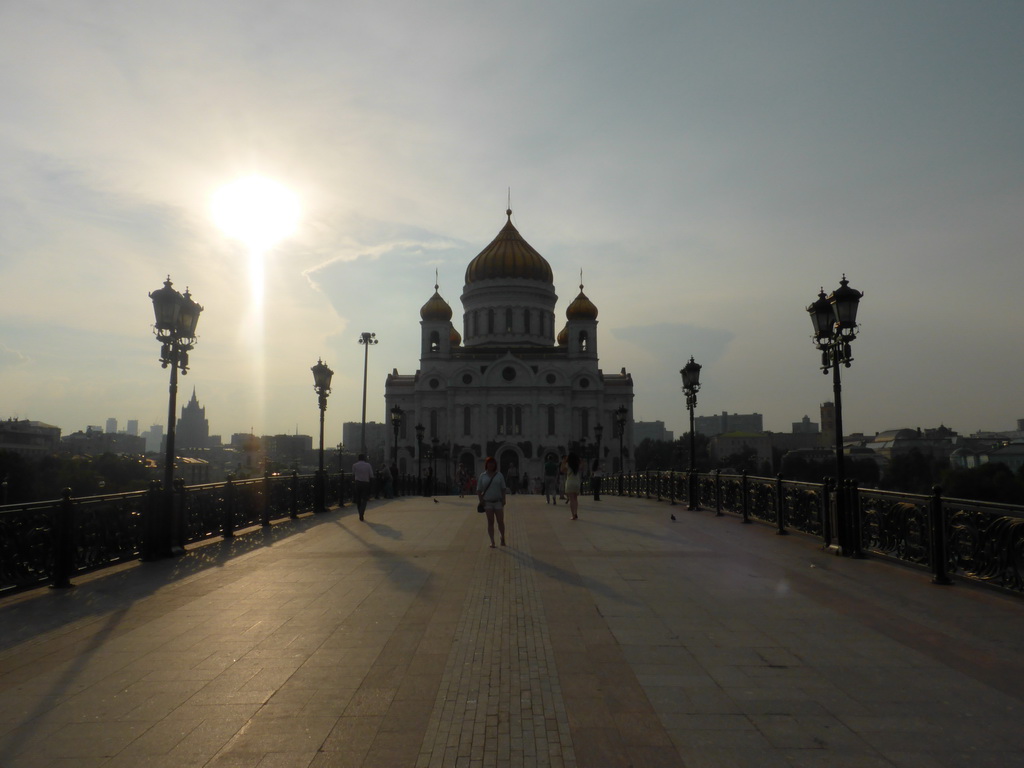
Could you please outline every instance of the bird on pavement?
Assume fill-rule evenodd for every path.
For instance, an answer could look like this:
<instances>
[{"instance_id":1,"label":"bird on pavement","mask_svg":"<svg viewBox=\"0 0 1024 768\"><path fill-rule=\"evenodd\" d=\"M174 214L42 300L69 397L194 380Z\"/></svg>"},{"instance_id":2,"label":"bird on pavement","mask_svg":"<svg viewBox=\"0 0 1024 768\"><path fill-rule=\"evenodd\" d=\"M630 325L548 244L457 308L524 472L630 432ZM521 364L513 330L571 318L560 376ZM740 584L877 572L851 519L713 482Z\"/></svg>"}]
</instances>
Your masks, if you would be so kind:
<instances>
[{"instance_id":1,"label":"bird on pavement","mask_svg":"<svg viewBox=\"0 0 1024 768\"><path fill-rule=\"evenodd\" d=\"M671 520L675 521L676 520L676 516L674 514L670 514L670 516Z\"/></svg>"}]
</instances>

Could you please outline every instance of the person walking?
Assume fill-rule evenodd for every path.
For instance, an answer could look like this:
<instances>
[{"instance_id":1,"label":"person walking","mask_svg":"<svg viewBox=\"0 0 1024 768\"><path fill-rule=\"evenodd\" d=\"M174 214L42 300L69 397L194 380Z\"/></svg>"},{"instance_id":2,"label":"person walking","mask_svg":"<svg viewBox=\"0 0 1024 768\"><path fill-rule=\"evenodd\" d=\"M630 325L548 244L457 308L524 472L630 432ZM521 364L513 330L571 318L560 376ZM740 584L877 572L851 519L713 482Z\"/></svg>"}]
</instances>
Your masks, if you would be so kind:
<instances>
[{"instance_id":1,"label":"person walking","mask_svg":"<svg viewBox=\"0 0 1024 768\"><path fill-rule=\"evenodd\" d=\"M565 491L570 509L572 521L578 519L578 498L581 486L582 475L580 457L571 451L566 457L565 464L566 470L565 487Z\"/></svg>"},{"instance_id":2,"label":"person walking","mask_svg":"<svg viewBox=\"0 0 1024 768\"><path fill-rule=\"evenodd\" d=\"M370 494L370 486L373 475L373 471L372 467L366 460L365 454L360 453L352 468L354 483L354 500L357 507L360 520L364 520L365 511Z\"/></svg>"},{"instance_id":3,"label":"person walking","mask_svg":"<svg viewBox=\"0 0 1024 768\"><path fill-rule=\"evenodd\" d=\"M492 457L487 457L485 461L485 471L481 474L477 484L477 493L479 500L483 505L487 520L488 535L490 539L490 547L495 548L494 533L494 524L497 519L501 545L506 546L505 533L504 510L508 490L504 476L499 472L496 460Z\"/></svg>"},{"instance_id":4,"label":"person walking","mask_svg":"<svg viewBox=\"0 0 1024 768\"><path fill-rule=\"evenodd\" d=\"M543 492L546 497L546 503L557 503L557 498L556 488L558 473L558 465L555 460L554 454L549 454L545 460L543 482Z\"/></svg>"},{"instance_id":5,"label":"person walking","mask_svg":"<svg viewBox=\"0 0 1024 768\"><path fill-rule=\"evenodd\" d=\"M514 495L517 493L519 482L518 466L516 464L512 464L507 467L507 482L510 492Z\"/></svg>"}]
</instances>

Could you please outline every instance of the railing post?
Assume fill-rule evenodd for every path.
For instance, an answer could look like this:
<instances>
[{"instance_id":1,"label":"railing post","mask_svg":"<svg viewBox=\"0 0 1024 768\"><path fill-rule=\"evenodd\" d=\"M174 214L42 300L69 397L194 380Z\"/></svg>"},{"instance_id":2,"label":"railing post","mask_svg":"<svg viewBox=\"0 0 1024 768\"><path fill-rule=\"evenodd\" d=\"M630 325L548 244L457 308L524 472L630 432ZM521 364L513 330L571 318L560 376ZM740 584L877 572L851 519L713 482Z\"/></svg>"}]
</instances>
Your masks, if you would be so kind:
<instances>
[{"instance_id":1,"label":"railing post","mask_svg":"<svg viewBox=\"0 0 1024 768\"><path fill-rule=\"evenodd\" d=\"M831 498L832 480L828 477L824 477L822 481L822 492L820 510L822 517L822 528L824 548L831 549L834 536Z\"/></svg>"},{"instance_id":2,"label":"railing post","mask_svg":"<svg viewBox=\"0 0 1024 768\"><path fill-rule=\"evenodd\" d=\"M849 479L847 483L847 491L846 508L853 541L853 549L851 556L856 559L863 559L867 556L863 553L863 530L858 487L855 480Z\"/></svg>"},{"instance_id":3,"label":"railing post","mask_svg":"<svg viewBox=\"0 0 1024 768\"><path fill-rule=\"evenodd\" d=\"M339 508L343 508L345 504L345 476L344 472L339 472L339 479L338 502Z\"/></svg>"},{"instance_id":4,"label":"railing post","mask_svg":"<svg viewBox=\"0 0 1024 768\"><path fill-rule=\"evenodd\" d=\"M74 505L71 499L71 488L65 488L62 492L62 499L53 512L52 532L53 570L52 575L51 588L60 589L66 589L72 586L70 578L74 568Z\"/></svg>"},{"instance_id":5,"label":"railing post","mask_svg":"<svg viewBox=\"0 0 1024 768\"><path fill-rule=\"evenodd\" d=\"M674 472L671 470L669 470L668 475L668 484L669 498L670 506L676 506L675 491Z\"/></svg>"},{"instance_id":6,"label":"railing post","mask_svg":"<svg viewBox=\"0 0 1024 768\"><path fill-rule=\"evenodd\" d=\"M716 511L715 516L722 516L722 497L721 474L721 470L720 468L715 471L715 485L716 507Z\"/></svg>"},{"instance_id":7,"label":"railing post","mask_svg":"<svg viewBox=\"0 0 1024 768\"><path fill-rule=\"evenodd\" d=\"M748 479L748 474L745 469L741 474L741 499L742 521L743 524L750 524L749 513Z\"/></svg>"},{"instance_id":8,"label":"railing post","mask_svg":"<svg viewBox=\"0 0 1024 768\"><path fill-rule=\"evenodd\" d=\"M185 524L187 504L187 491L184 478L179 477L174 479L172 486L174 490L170 507L171 519L170 523L171 531L170 553L174 556L184 555L184 545L187 539L187 532Z\"/></svg>"},{"instance_id":9,"label":"railing post","mask_svg":"<svg viewBox=\"0 0 1024 768\"><path fill-rule=\"evenodd\" d=\"M291 474L289 508L290 510L289 515L291 519L297 519L298 515L298 471L293 469Z\"/></svg>"},{"instance_id":10,"label":"railing post","mask_svg":"<svg viewBox=\"0 0 1024 768\"><path fill-rule=\"evenodd\" d=\"M785 509L784 507L785 497L783 482L783 475L779 472L776 477L776 501L777 523L777 535L787 535Z\"/></svg>"},{"instance_id":11,"label":"railing post","mask_svg":"<svg viewBox=\"0 0 1024 768\"><path fill-rule=\"evenodd\" d=\"M262 485L262 499L261 522L263 527L270 527L270 510L271 476L269 470L265 469L264 471Z\"/></svg>"},{"instance_id":12,"label":"railing post","mask_svg":"<svg viewBox=\"0 0 1024 768\"><path fill-rule=\"evenodd\" d=\"M934 486L932 497L930 501L930 516L931 538L932 543L931 552L933 576L932 583L938 585L951 585L952 581L947 572L947 556L946 527L944 523L941 490L941 486Z\"/></svg>"},{"instance_id":13,"label":"railing post","mask_svg":"<svg viewBox=\"0 0 1024 768\"><path fill-rule=\"evenodd\" d=\"M234 514L237 495L237 489L234 483L234 477L230 474L226 479L225 485L224 504L222 523L222 534L225 539L234 537Z\"/></svg>"}]
</instances>

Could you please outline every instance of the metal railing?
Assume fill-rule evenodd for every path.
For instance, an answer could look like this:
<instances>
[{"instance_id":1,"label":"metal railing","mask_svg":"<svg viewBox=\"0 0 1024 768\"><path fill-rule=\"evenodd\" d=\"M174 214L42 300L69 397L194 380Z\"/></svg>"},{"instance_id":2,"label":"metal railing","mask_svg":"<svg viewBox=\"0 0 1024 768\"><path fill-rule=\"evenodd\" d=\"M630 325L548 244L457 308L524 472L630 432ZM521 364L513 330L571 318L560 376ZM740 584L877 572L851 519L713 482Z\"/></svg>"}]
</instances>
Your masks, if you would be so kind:
<instances>
[{"instance_id":1,"label":"metal railing","mask_svg":"<svg viewBox=\"0 0 1024 768\"><path fill-rule=\"evenodd\" d=\"M931 496L858 488L852 483L838 490L832 482L813 483L717 472L696 474L696 508L739 515L745 524L754 521L773 526L780 535L795 531L820 539L826 548L844 540L856 556L865 553L928 569L936 583L949 583L950 574L1024 594L1024 507L942 497L938 488ZM148 490L122 494L73 498L68 490L60 500L0 506L0 596L39 585L68 586L73 576L138 558L144 545L145 524L161 513L164 497L158 483ZM171 539L175 549L216 537L231 538L238 531L313 512L316 507L316 476L293 474L188 486L176 481ZM645 498L690 504L687 472L650 471L602 477L600 493ZM326 485L328 504L343 506L353 493L351 474L332 473ZM416 477L402 476L392 484L396 495L429 495L432 490ZM836 517L836 494L847 494L845 508L852 512L843 532ZM378 499L384 489L374 489Z\"/></svg>"},{"instance_id":2,"label":"metal railing","mask_svg":"<svg viewBox=\"0 0 1024 768\"><path fill-rule=\"evenodd\" d=\"M831 480L819 483L786 480L780 475L772 478L716 472L696 474L697 509L740 515L744 523L756 521L773 526L780 535L795 531L820 539L826 548L844 540L854 556L869 555L895 560L931 571L934 583L949 584L951 575L1024 594L1024 506L955 499L942 496L939 488L926 495L857 488L851 481L839 490ZM603 477L601 494L622 495L689 504L687 472L651 471ZM836 494L845 493L849 518L841 531L837 513Z\"/></svg>"}]
</instances>

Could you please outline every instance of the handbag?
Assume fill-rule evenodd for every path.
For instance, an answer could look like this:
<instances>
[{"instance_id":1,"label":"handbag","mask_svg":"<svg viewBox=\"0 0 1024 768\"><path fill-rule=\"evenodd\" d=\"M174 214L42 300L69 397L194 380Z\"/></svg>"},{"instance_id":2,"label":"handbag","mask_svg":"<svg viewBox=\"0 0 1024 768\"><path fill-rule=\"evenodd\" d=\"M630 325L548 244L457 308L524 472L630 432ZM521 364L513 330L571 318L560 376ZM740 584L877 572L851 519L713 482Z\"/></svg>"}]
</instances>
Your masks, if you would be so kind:
<instances>
[{"instance_id":1,"label":"handbag","mask_svg":"<svg viewBox=\"0 0 1024 768\"><path fill-rule=\"evenodd\" d=\"M477 513L485 513L485 505L482 497L477 506ZM489 481L487 487L480 491L481 497L485 493L487 489L491 485Z\"/></svg>"}]
</instances>

